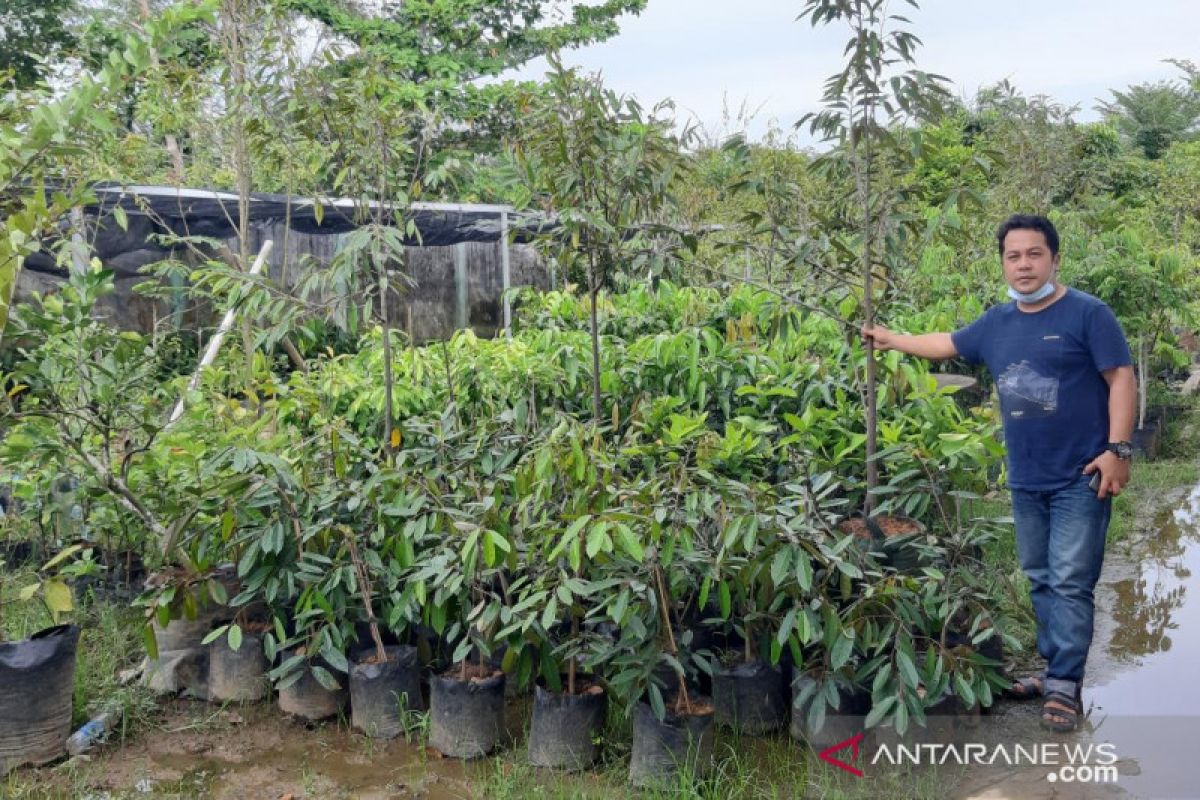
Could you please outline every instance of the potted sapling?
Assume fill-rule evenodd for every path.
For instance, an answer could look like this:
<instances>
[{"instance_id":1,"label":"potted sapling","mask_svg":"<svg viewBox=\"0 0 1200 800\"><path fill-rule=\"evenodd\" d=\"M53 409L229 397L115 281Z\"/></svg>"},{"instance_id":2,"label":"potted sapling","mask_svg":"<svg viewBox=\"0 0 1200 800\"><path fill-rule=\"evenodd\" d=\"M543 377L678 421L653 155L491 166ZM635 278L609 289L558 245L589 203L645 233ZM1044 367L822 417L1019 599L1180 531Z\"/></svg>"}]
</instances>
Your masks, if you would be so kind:
<instances>
[{"instance_id":1,"label":"potted sapling","mask_svg":"<svg viewBox=\"0 0 1200 800\"><path fill-rule=\"evenodd\" d=\"M352 538L353 509L337 483L345 476L339 469L331 479L311 487L307 504L299 507L308 513L296 517L312 521L297 525L295 557L278 568L285 573L284 585L297 587L295 597L282 599L286 607L275 610L273 631L267 635L267 657L280 662L269 674L278 692L278 705L283 712L310 722L342 714L348 699L347 676L350 668L347 656L356 643L357 604L361 596L357 590L358 575L347 539Z\"/></svg>"},{"instance_id":2,"label":"potted sapling","mask_svg":"<svg viewBox=\"0 0 1200 800\"><path fill-rule=\"evenodd\" d=\"M76 655L80 631L78 626L62 621L74 608L73 594L65 576L70 575L73 566L65 563L82 549L78 544L62 550L38 570L37 579L18 591L18 602L29 603L40 596L53 625L20 640L6 641L4 598L0 597L0 756L0 777L19 766L44 764L63 756L71 727L75 681Z\"/></svg>"},{"instance_id":3,"label":"potted sapling","mask_svg":"<svg viewBox=\"0 0 1200 800\"><path fill-rule=\"evenodd\" d=\"M776 634L776 641L787 641L794 658L790 736L814 747L825 747L843 740L861 730L863 718L869 711L870 695L863 690L859 638L843 618L843 611L859 594L871 594L870 586L864 586L864 565L871 566L864 553L850 545L852 538L838 533L835 527L842 489L831 473L823 473L788 484L789 494L778 501L775 512L782 542L771 563L775 576L791 575L777 584L787 595L787 611ZM876 570L869 577L880 577Z\"/></svg>"},{"instance_id":4,"label":"potted sapling","mask_svg":"<svg viewBox=\"0 0 1200 800\"><path fill-rule=\"evenodd\" d=\"M725 652L713 676L713 696L717 723L754 736L785 727L788 719L786 681L780 658L790 630L777 637L781 618L794 612L788 605L786 585L792 578L791 553L772 529L760 526L760 520L770 520L770 516L757 514L752 507L737 510L719 535L714 576L703 583L700 601L702 607L706 604L708 589L714 588L721 623L743 641L741 649ZM749 488L742 486L747 492L740 497L753 501ZM737 503L738 496L730 495L729 500Z\"/></svg>"},{"instance_id":5,"label":"potted sapling","mask_svg":"<svg viewBox=\"0 0 1200 800\"><path fill-rule=\"evenodd\" d=\"M695 601L702 573L710 557L703 552L699 533L705 501L685 483L667 477L646 480L633 501L644 510L629 524L630 532L645 531L637 540L642 558L638 558L626 547L615 550L610 561L597 567L597 580L612 581L602 612L619 625L620 634L604 664L610 693L633 716L633 737L629 779L634 786L669 786L705 773L711 764L714 729L714 710L711 700L697 692L689 679L711 668L701 655L684 646L690 638L686 632L679 636L681 609ZM693 502L682 500L689 493L698 498Z\"/></svg>"},{"instance_id":6,"label":"potted sapling","mask_svg":"<svg viewBox=\"0 0 1200 800\"><path fill-rule=\"evenodd\" d=\"M514 610L514 626L537 641L541 652L541 676L534 691L534 702L527 750L531 764L542 767L577 770L589 767L598 756L597 740L606 718L607 696L598 672L602 664L590 656L607 654L609 640L593 626L599 611L598 602L615 584L593 579L593 567L604 563L618 547L630 558L642 559L643 551L625 516L609 508L615 483L601 442L578 425L552 438L524 464L517 480L517 490L527 489L531 506L542 509L543 520L527 527L525 536L530 577Z\"/></svg>"},{"instance_id":7,"label":"potted sapling","mask_svg":"<svg viewBox=\"0 0 1200 800\"><path fill-rule=\"evenodd\" d=\"M292 635L288 637L283 619L276 614L272 641L268 648L277 652L280 663L269 674L277 689L279 708L285 713L307 721L316 721L339 715L344 710L348 697L344 677L340 680L332 673L337 672L345 676L349 669L346 651L355 638L345 594L353 573L353 566L329 560L324 579L305 586L298 595L292 615ZM310 556L303 560L314 567L321 561Z\"/></svg>"},{"instance_id":8,"label":"potted sapling","mask_svg":"<svg viewBox=\"0 0 1200 800\"><path fill-rule=\"evenodd\" d=\"M505 735L504 712L506 674L491 661L497 647L501 612L509 605L504 569L508 560L516 561L512 545L501 531L501 516L495 495L481 493L482 500L467 500L472 476L467 476L459 486L467 486L457 497L439 499L445 504L439 518L441 538L411 577L427 597L424 607L425 622L453 648L449 666L430 680L430 744L445 756L470 759L488 755L500 745Z\"/></svg>"},{"instance_id":9,"label":"potted sapling","mask_svg":"<svg viewBox=\"0 0 1200 800\"><path fill-rule=\"evenodd\" d=\"M379 620L375 616L374 576L379 575L394 584L397 570L386 569L378 551L373 549L360 550L355 533L346 527L343 532L355 574L355 582L366 618L372 645L353 654L349 675L353 727L375 738L394 738L406 730L405 711L423 709L417 651L412 645L384 643ZM394 613L390 618L392 631L401 618Z\"/></svg>"}]
</instances>

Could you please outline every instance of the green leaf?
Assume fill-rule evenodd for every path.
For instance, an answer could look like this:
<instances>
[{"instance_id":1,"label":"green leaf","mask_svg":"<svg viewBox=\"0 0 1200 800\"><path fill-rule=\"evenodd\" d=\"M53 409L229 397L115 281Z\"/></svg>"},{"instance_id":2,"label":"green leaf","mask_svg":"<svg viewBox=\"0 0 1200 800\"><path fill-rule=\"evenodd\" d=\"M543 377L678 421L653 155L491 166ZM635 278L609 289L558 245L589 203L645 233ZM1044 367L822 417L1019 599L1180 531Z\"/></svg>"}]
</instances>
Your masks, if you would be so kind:
<instances>
[{"instance_id":1,"label":"green leaf","mask_svg":"<svg viewBox=\"0 0 1200 800\"><path fill-rule=\"evenodd\" d=\"M152 660L158 660L158 650L155 632L152 626L148 623L142 626L143 643L146 650L147 657Z\"/></svg>"},{"instance_id":2,"label":"green leaf","mask_svg":"<svg viewBox=\"0 0 1200 800\"><path fill-rule=\"evenodd\" d=\"M56 622L60 615L70 612L74 607L72 590L62 579L55 578L48 581L44 584L44 590L45 602Z\"/></svg>"},{"instance_id":3,"label":"green leaf","mask_svg":"<svg viewBox=\"0 0 1200 800\"><path fill-rule=\"evenodd\" d=\"M235 624L230 626L228 636L228 643L230 648L234 651L239 651L243 638L243 632L239 625Z\"/></svg>"},{"instance_id":4,"label":"green leaf","mask_svg":"<svg viewBox=\"0 0 1200 800\"><path fill-rule=\"evenodd\" d=\"M719 581L718 587L719 595L720 612L723 619L729 619L732 611L732 600L730 587L728 581Z\"/></svg>"},{"instance_id":5,"label":"green leaf","mask_svg":"<svg viewBox=\"0 0 1200 800\"><path fill-rule=\"evenodd\" d=\"M803 550L799 550L796 560L796 573L797 581L802 591L806 592L810 591L812 587L813 573L809 554Z\"/></svg>"},{"instance_id":6,"label":"green leaf","mask_svg":"<svg viewBox=\"0 0 1200 800\"><path fill-rule=\"evenodd\" d=\"M230 626L226 625L222 625L209 632L201 641L201 645L207 646L218 639L224 634L226 633Z\"/></svg>"},{"instance_id":7,"label":"green leaf","mask_svg":"<svg viewBox=\"0 0 1200 800\"><path fill-rule=\"evenodd\" d=\"M43 572L47 572L75 553L82 549L82 545L77 544L66 547L43 565L39 571Z\"/></svg>"},{"instance_id":8,"label":"green leaf","mask_svg":"<svg viewBox=\"0 0 1200 800\"><path fill-rule=\"evenodd\" d=\"M912 658L905 651L899 650L896 653L896 663L900 674L905 684L915 690L920 683L919 676Z\"/></svg>"},{"instance_id":9,"label":"green leaf","mask_svg":"<svg viewBox=\"0 0 1200 800\"><path fill-rule=\"evenodd\" d=\"M551 598L549 602L544 609L541 618L542 627L547 630L551 629L557 620L557 614L558 606L556 598Z\"/></svg>"},{"instance_id":10,"label":"green leaf","mask_svg":"<svg viewBox=\"0 0 1200 800\"><path fill-rule=\"evenodd\" d=\"M666 714L665 703L660 690L657 685L651 683L647 689L648 698L652 711L657 719L661 721L665 719Z\"/></svg>"},{"instance_id":11,"label":"green leaf","mask_svg":"<svg viewBox=\"0 0 1200 800\"><path fill-rule=\"evenodd\" d=\"M898 699L894 694L885 698L881 701L873 705L865 720L864 727L869 728L873 727L879 723L887 714L896 703Z\"/></svg>"},{"instance_id":12,"label":"green leaf","mask_svg":"<svg viewBox=\"0 0 1200 800\"><path fill-rule=\"evenodd\" d=\"M623 622L631 597L630 589L625 588L618 594L617 598L612 607L610 615L614 623L619 625Z\"/></svg>"},{"instance_id":13,"label":"green leaf","mask_svg":"<svg viewBox=\"0 0 1200 800\"><path fill-rule=\"evenodd\" d=\"M484 561L487 567L494 567L496 563L496 549L490 531L485 531L482 539L483 543L483 547Z\"/></svg>"},{"instance_id":14,"label":"green leaf","mask_svg":"<svg viewBox=\"0 0 1200 800\"><path fill-rule=\"evenodd\" d=\"M702 582L698 598L698 607L703 615L707 607L708 601L712 583L712 578L707 575Z\"/></svg>"},{"instance_id":15,"label":"green leaf","mask_svg":"<svg viewBox=\"0 0 1200 800\"><path fill-rule=\"evenodd\" d=\"M839 669L848 662L853 649L854 640L843 631L838 636L833 646L831 653L831 668L835 670Z\"/></svg>"},{"instance_id":16,"label":"green leaf","mask_svg":"<svg viewBox=\"0 0 1200 800\"><path fill-rule=\"evenodd\" d=\"M341 687L340 683L335 679L331 673L323 667L319 666L311 666L312 674L323 687L332 692L340 691Z\"/></svg>"},{"instance_id":17,"label":"green leaf","mask_svg":"<svg viewBox=\"0 0 1200 800\"><path fill-rule=\"evenodd\" d=\"M611 541L607 534L607 523L602 521L592 528L587 537L587 541L586 552L589 559L593 559L602 551L611 549Z\"/></svg>"},{"instance_id":18,"label":"green leaf","mask_svg":"<svg viewBox=\"0 0 1200 800\"><path fill-rule=\"evenodd\" d=\"M644 548L630 528L622 523L617 524L617 535L622 547L629 556L641 563L644 559ZM703 601L701 601L701 607L703 607Z\"/></svg>"},{"instance_id":19,"label":"green leaf","mask_svg":"<svg viewBox=\"0 0 1200 800\"><path fill-rule=\"evenodd\" d=\"M969 681L968 682L962 674L955 674L954 678L957 692L966 707L970 708L974 706L976 702L976 695Z\"/></svg>"},{"instance_id":20,"label":"green leaf","mask_svg":"<svg viewBox=\"0 0 1200 800\"><path fill-rule=\"evenodd\" d=\"M797 608L793 606L787 613L782 621L776 638L777 642L781 644L787 642L791 634L795 624L797 613Z\"/></svg>"},{"instance_id":21,"label":"green leaf","mask_svg":"<svg viewBox=\"0 0 1200 800\"><path fill-rule=\"evenodd\" d=\"M775 556L772 561L770 573L772 581L777 589L783 586L791 567L791 554L789 550L785 549L781 549Z\"/></svg>"},{"instance_id":22,"label":"green leaf","mask_svg":"<svg viewBox=\"0 0 1200 800\"><path fill-rule=\"evenodd\" d=\"M881 693L891 675L892 666L890 662L883 664L875 675L872 685L872 694L877 695Z\"/></svg>"}]
</instances>

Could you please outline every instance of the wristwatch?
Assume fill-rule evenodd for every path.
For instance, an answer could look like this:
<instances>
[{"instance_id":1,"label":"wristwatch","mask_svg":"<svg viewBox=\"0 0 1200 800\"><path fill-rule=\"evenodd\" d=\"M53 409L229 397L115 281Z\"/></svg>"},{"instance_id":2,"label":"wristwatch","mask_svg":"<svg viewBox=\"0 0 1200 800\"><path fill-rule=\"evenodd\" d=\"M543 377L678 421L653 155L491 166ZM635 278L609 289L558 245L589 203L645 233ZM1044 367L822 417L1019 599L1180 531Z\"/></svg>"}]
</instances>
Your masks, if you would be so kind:
<instances>
[{"instance_id":1,"label":"wristwatch","mask_svg":"<svg viewBox=\"0 0 1200 800\"><path fill-rule=\"evenodd\" d=\"M1126 461L1131 460L1133 453L1133 446L1131 442L1127 441L1121 441L1117 442L1109 442L1106 447L1107 450L1115 454L1119 458Z\"/></svg>"}]
</instances>

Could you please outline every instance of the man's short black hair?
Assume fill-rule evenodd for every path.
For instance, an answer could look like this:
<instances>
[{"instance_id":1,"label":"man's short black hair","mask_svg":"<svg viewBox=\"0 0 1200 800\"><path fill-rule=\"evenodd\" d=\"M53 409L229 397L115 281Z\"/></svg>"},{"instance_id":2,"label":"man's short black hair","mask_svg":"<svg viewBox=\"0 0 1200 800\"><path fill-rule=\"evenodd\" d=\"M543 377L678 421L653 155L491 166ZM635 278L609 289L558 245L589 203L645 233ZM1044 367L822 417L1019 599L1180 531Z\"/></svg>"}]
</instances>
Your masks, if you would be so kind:
<instances>
[{"instance_id":1,"label":"man's short black hair","mask_svg":"<svg viewBox=\"0 0 1200 800\"><path fill-rule=\"evenodd\" d=\"M999 254L1003 259L1004 253L1005 239L1008 233L1014 230L1034 230L1042 233L1053 257L1058 255L1060 242L1058 233L1052 222L1044 216L1038 215L1014 214L1002 223L999 228L997 234Z\"/></svg>"}]
</instances>

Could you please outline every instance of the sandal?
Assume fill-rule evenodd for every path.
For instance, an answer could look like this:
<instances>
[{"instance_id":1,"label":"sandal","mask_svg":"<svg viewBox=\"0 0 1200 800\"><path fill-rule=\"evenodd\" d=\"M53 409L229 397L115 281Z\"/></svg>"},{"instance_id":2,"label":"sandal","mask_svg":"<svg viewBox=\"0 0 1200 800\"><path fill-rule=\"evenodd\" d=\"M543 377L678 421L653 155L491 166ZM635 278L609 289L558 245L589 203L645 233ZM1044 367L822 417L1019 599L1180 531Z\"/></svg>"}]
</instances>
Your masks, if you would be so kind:
<instances>
[{"instance_id":1,"label":"sandal","mask_svg":"<svg viewBox=\"0 0 1200 800\"><path fill-rule=\"evenodd\" d=\"M1044 728L1058 732L1067 733L1075 731L1078 727L1082 708L1081 698L1078 692L1073 697L1063 692L1052 690L1045 693L1045 699L1042 709L1041 723Z\"/></svg>"},{"instance_id":2,"label":"sandal","mask_svg":"<svg viewBox=\"0 0 1200 800\"><path fill-rule=\"evenodd\" d=\"M1042 675L1038 675L1015 679L1010 687L1005 690L1005 697L1016 700L1029 700L1043 695L1044 689L1044 679Z\"/></svg>"}]
</instances>

